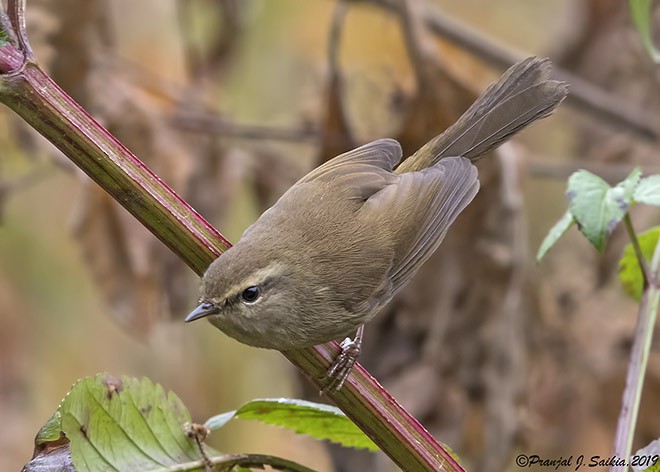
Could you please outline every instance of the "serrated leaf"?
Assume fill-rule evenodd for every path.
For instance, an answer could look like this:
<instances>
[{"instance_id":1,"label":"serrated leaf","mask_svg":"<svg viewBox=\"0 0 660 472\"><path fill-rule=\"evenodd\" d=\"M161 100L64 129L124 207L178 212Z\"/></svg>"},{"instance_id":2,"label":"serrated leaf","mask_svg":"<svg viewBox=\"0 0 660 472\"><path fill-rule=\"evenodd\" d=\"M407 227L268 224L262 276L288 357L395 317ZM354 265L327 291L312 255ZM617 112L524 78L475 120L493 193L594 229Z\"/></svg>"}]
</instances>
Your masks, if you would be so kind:
<instances>
[{"instance_id":1,"label":"serrated leaf","mask_svg":"<svg viewBox=\"0 0 660 472\"><path fill-rule=\"evenodd\" d=\"M282 399L258 399L248 402L235 411L221 414L211 418L206 422L206 426L212 429L216 429L227 423L232 417L257 420L264 423L289 429L299 434L303 434L319 439L325 439L349 447L365 449L376 452L379 448L340 410L333 406L295 399Z\"/></svg>"},{"instance_id":2,"label":"serrated leaf","mask_svg":"<svg viewBox=\"0 0 660 472\"><path fill-rule=\"evenodd\" d=\"M540 246L536 258L538 263L546 253L566 232L575 222L573 216L569 210L567 210L560 220L550 229Z\"/></svg>"},{"instance_id":3,"label":"serrated leaf","mask_svg":"<svg viewBox=\"0 0 660 472\"><path fill-rule=\"evenodd\" d=\"M167 394L163 388L147 379L136 379L124 377L120 380L105 374L100 374L93 378L86 378L75 384L60 406L61 423L62 429L70 442L71 456L77 471L114 469L119 470L148 470L202 459L194 440L186 436L184 424L191 422L190 414L178 397L171 392Z\"/></svg>"},{"instance_id":4,"label":"serrated leaf","mask_svg":"<svg viewBox=\"0 0 660 472\"><path fill-rule=\"evenodd\" d=\"M629 0L629 4L632 20L642 40L644 46L652 60L656 63L660 63L660 53L653 43L652 24L652 0Z\"/></svg>"},{"instance_id":5,"label":"serrated leaf","mask_svg":"<svg viewBox=\"0 0 660 472\"><path fill-rule=\"evenodd\" d=\"M584 235L598 250L602 252L609 236L617 225L625 215L631 203L633 195L639 183L642 171L636 167L625 180L612 187L600 177L585 170L580 170L571 175L568 180L567 197L569 201L569 210L579 225L579 229Z\"/></svg>"},{"instance_id":6,"label":"serrated leaf","mask_svg":"<svg viewBox=\"0 0 660 472\"><path fill-rule=\"evenodd\" d=\"M637 459L639 463L638 465L633 465L632 468L634 472L660 472L660 439L654 440L646 446L638 450L634 455Z\"/></svg>"},{"instance_id":7,"label":"serrated leaf","mask_svg":"<svg viewBox=\"0 0 660 472\"><path fill-rule=\"evenodd\" d=\"M634 200L638 203L642 203L651 205L660 206L660 175L654 175L642 179L636 189L634 195Z\"/></svg>"},{"instance_id":8,"label":"serrated leaf","mask_svg":"<svg viewBox=\"0 0 660 472\"><path fill-rule=\"evenodd\" d=\"M46 422L41 428L37 434L35 440L35 444L38 446L42 444L59 440L62 432L61 427L61 418L59 408Z\"/></svg>"},{"instance_id":9,"label":"serrated leaf","mask_svg":"<svg viewBox=\"0 0 660 472\"><path fill-rule=\"evenodd\" d=\"M633 247L631 242L624 247L622 256L619 262L619 278L626 293L636 300L640 301L643 290L643 275ZM643 256L648 262L652 259L660 234L660 227L654 227L638 235L638 239Z\"/></svg>"},{"instance_id":10,"label":"serrated leaf","mask_svg":"<svg viewBox=\"0 0 660 472\"><path fill-rule=\"evenodd\" d=\"M190 414L178 397L149 380L124 377L120 380L105 374L100 374L95 377L81 380L74 385L54 414L41 429L37 437L37 455L22 469L27 472L41 472L45 470L60 470L64 472L77 472L105 470L148 470L154 472L202 472L205 468L200 451L195 439L188 436L188 427L191 423ZM251 454L221 454L204 444L204 451L218 470L247 471L268 466L278 470L287 470L301 472L314 472L308 468L295 462L269 455Z\"/></svg>"}]
</instances>

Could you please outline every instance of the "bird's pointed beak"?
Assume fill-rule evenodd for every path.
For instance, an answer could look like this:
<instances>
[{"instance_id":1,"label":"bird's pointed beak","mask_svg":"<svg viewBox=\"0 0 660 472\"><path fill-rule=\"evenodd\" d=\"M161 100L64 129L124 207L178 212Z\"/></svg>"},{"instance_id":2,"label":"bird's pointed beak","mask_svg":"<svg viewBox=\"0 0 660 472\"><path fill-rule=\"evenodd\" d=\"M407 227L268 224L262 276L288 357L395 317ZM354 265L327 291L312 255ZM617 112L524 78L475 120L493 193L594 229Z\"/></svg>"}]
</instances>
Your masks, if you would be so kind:
<instances>
[{"instance_id":1,"label":"bird's pointed beak","mask_svg":"<svg viewBox=\"0 0 660 472\"><path fill-rule=\"evenodd\" d=\"M189 313L187 317L185 318L185 322L189 322L218 313L219 310L213 305L209 303L200 303L193 311Z\"/></svg>"}]
</instances>

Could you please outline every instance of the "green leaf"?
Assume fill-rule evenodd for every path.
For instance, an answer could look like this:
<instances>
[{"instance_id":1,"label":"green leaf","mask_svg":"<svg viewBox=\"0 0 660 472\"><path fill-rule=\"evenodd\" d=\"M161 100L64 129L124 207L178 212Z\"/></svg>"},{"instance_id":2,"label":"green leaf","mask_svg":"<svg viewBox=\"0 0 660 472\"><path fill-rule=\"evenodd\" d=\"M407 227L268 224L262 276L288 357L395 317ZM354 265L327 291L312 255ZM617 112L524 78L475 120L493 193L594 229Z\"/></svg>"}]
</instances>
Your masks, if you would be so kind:
<instances>
[{"instance_id":1,"label":"green leaf","mask_svg":"<svg viewBox=\"0 0 660 472\"><path fill-rule=\"evenodd\" d=\"M93 378L86 378L76 383L64 399L56 412L41 429L37 437L37 455L23 467L25 471L59 470L69 472L79 472L105 470L148 470L154 472L201 472L205 468L199 448L195 439L188 436L188 427L191 423L190 414L177 396L147 379L114 378L107 374L100 374ZM268 455L250 454L221 454L204 444L204 451L218 470L249 471L251 467L262 468L270 465L273 469L300 472L314 472L310 469L291 461Z\"/></svg>"},{"instance_id":2,"label":"green leaf","mask_svg":"<svg viewBox=\"0 0 660 472\"><path fill-rule=\"evenodd\" d=\"M602 252L609 236L617 225L625 215L632 201L633 195L640 181L641 173L640 168L635 168L625 180L612 187L600 177L585 170L580 170L572 174L568 179L567 197L569 201L569 210L579 225L579 229L584 235L598 250Z\"/></svg>"},{"instance_id":3,"label":"green leaf","mask_svg":"<svg viewBox=\"0 0 660 472\"><path fill-rule=\"evenodd\" d=\"M304 434L319 439L325 439L349 447L366 449L377 452L378 448L342 411L333 406L300 400L283 398L281 399L258 399L248 402L235 411L221 414L209 419L205 425L213 430L223 426L233 417L257 420L267 424L283 427L294 431L299 434Z\"/></svg>"},{"instance_id":4,"label":"green leaf","mask_svg":"<svg viewBox=\"0 0 660 472\"><path fill-rule=\"evenodd\" d=\"M148 470L202 459L194 440L186 435L184 425L191 422L190 414L178 397L172 393L166 393L163 388L147 379L136 379L124 377L120 380L105 374L100 374L93 378L86 378L75 384L60 406L61 427L70 442L71 456L77 471L116 470Z\"/></svg>"},{"instance_id":5,"label":"green leaf","mask_svg":"<svg viewBox=\"0 0 660 472\"><path fill-rule=\"evenodd\" d=\"M652 26L652 0L629 0L629 5L631 13L632 21L639 33L643 44L652 60L656 63L660 63L660 53L653 43L653 35L651 30Z\"/></svg>"},{"instance_id":6,"label":"green leaf","mask_svg":"<svg viewBox=\"0 0 660 472\"><path fill-rule=\"evenodd\" d=\"M656 461L654 464L645 469L639 469L642 470L645 472L660 472L660 461ZM645 457L649 457L647 456L642 456ZM635 470L635 468L632 469Z\"/></svg>"},{"instance_id":7,"label":"green leaf","mask_svg":"<svg viewBox=\"0 0 660 472\"><path fill-rule=\"evenodd\" d=\"M571 210L567 210L560 220L550 229L540 246L536 258L538 263L546 253L576 221L570 211Z\"/></svg>"},{"instance_id":8,"label":"green leaf","mask_svg":"<svg viewBox=\"0 0 660 472\"><path fill-rule=\"evenodd\" d=\"M62 433L61 426L61 418L59 408L41 428L37 434L35 439L35 443L37 446L51 442L58 441L61 437Z\"/></svg>"},{"instance_id":9,"label":"green leaf","mask_svg":"<svg viewBox=\"0 0 660 472\"><path fill-rule=\"evenodd\" d=\"M9 37L7 33L4 29L0 29L0 47L2 47L8 44L9 44Z\"/></svg>"},{"instance_id":10,"label":"green leaf","mask_svg":"<svg viewBox=\"0 0 660 472\"><path fill-rule=\"evenodd\" d=\"M636 189L634 195L635 202L651 205L660 206L660 175L654 175L642 179Z\"/></svg>"},{"instance_id":11,"label":"green leaf","mask_svg":"<svg viewBox=\"0 0 660 472\"><path fill-rule=\"evenodd\" d=\"M623 254L619 262L619 278L623 285L625 292L637 301L641 299L643 288L643 275L633 247L631 242L624 247ZM647 261L651 260L660 235L660 227L654 227L644 232L637 235L643 256Z\"/></svg>"}]
</instances>

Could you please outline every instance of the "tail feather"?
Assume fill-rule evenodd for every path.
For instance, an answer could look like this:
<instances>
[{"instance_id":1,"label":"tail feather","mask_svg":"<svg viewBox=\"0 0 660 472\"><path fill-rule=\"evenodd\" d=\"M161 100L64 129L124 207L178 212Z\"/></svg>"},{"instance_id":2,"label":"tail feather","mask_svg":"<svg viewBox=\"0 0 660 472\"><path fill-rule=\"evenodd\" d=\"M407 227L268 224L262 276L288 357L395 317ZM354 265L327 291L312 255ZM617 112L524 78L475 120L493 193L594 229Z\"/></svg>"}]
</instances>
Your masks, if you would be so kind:
<instances>
[{"instance_id":1,"label":"tail feather","mask_svg":"<svg viewBox=\"0 0 660 472\"><path fill-rule=\"evenodd\" d=\"M561 103L568 93L568 87L565 83L548 79L551 67L549 60L530 57L514 65L495 83L490 86L460 118L457 122L440 135L435 137L399 166L398 172L409 172L431 166L444 157L451 156L461 156L469 158L473 162L531 123L547 116Z\"/></svg>"}]
</instances>

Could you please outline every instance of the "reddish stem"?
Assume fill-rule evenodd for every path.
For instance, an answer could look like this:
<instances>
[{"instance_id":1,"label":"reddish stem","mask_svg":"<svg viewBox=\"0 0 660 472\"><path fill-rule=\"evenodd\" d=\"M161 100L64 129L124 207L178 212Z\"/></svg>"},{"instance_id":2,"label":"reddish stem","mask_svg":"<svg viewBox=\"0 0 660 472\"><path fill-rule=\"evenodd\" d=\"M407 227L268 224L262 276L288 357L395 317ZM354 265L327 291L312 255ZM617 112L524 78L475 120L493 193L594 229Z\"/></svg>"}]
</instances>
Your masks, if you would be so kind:
<instances>
[{"instance_id":1,"label":"reddish stem","mask_svg":"<svg viewBox=\"0 0 660 472\"><path fill-rule=\"evenodd\" d=\"M24 55L12 45L8 43L0 47L0 73L7 74L13 73L22 67L24 62Z\"/></svg>"}]
</instances>

